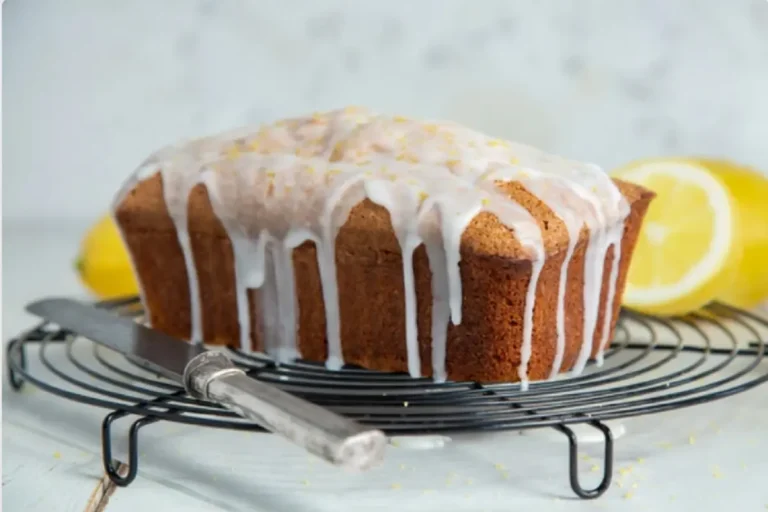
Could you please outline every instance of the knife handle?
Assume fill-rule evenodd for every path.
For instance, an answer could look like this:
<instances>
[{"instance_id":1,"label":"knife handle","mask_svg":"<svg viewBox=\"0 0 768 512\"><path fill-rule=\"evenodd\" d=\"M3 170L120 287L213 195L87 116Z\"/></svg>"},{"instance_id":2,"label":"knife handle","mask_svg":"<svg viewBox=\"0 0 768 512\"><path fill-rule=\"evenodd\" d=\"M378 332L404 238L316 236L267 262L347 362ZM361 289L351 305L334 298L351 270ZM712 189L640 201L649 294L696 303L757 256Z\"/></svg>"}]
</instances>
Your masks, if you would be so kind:
<instances>
[{"instance_id":1,"label":"knife handle","mask_svg":"<svg viewBox=\"0 0 768 512\"><path fill-rule=\"evenodd\" d=\"M220 404L266 429L281 436L333 464L352 469L362 470L370 468L382 459L388 438L379 430L368 428L354 421L283 391L276 387L249 377L224 354L219 352L207 351L197 356L189 362L184 373L184 384L188 393L195 397Z\"/></svg>"}]
</instances>

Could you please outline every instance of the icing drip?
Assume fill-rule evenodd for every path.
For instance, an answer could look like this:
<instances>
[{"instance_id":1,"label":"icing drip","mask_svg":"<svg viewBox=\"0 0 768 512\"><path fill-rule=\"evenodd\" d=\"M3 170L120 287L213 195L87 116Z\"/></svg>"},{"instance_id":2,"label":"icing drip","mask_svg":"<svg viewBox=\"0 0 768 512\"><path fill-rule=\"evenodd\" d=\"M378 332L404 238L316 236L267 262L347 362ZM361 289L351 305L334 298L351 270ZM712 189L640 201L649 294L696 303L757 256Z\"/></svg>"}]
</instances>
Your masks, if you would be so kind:
<instances>
[{"instance_id":1,"label":"icing drip","mask_svg":"<svg viewBox=\"0 0 768 512\"><path fill-rule=\"evenodd\" d=\"M597 319L603 276L603 271L608 242L606 233L601 230L591 235L586 249L584 274L583 307L584 324L582 333L583 337L581 348L572 371L575 376L583 371L593 347L594 334L597 326Z\"/></svg>"},{"instance_id":2,"label":"icing drip","mask_svg":"<svg viewBox=\"0 0 768 512\"><path fill-rule=\"evenodd\" d=\"M233 180L220 179L212 169L208 168L201 173L201 180L207 187L213 211L220 220L231 242L234 260L236 301L237 305L239 332L239 344L242 351L247 352L251 350L251 341L250 334L251 330L248 291L249 288L258 288L262 286L265 276L265 262L264 245L266 241L266 237L253 238L244 231L237 219L236 215L227 207L227 203L223 198L236 196L239 192L238 184Z\"/></svg>"},{"instance_id":3,"label":"icing drip","mask_svg":"<svg viewBox=\"0 0 768 512\"><path fill-rule=\"evenodd\" d=\"M274 242L270 240L266 243L264 260L265 264L264 281L262 285L259 289L259 298L261 325L261 334L265 352L269 355L273 356L279 347L279 336L280 334L278 325L279 317L279 304L276 274L274 271L274 254L273 250Z\"/></svg>"},{"instance_id":4,"label":"icing drip","mask_svg":"<svg viewBox=\"0 0 768 512\"><path fill-rule=\"evenodd\" d=\"M565 256L562 264L558 286L557 313L556 319L557 325L557 330L556 349L549 378L554 379L560 371L564 355L566 337L565 328L565 311L566 313L565 301L567 278L567 273L578 239L578 232L574 235L569 232L569 241Z\"/></svg>"},{"instance_id":5,"label":"icing drip","mask_svg":"<svg viewBox=\"0 0 768 512\"><path fill-rule=\"evenodd\" d=\"M429 262L430 269L432 276L432 308L431 329L432 351L432 376L435 381L442 382L447 378L445 366L448 324L450 317L449 290L448 283L445 277L447 273L447 264L441 240L433 235L423 238Z\"/></svg>"},{"instance_id":6,"label":"icing drip","mask_svg":"<svg viewBox=\"0 0 768 512\"><path fill-rule=\"evenodd\" d=\"M293 248L284 242L274 244L272 253L278 304L278 316L280 324L278 342L273 354L279 362L288 362L298 357L296 338L297 323L296 318L297 302L295 288L295 281L293 259Z\"/></svg>"},{"instance_id":7,"label":"icing drip","mask_svg":"<svg viewBox=\"0 0 768 512\"><path fill-rule=\"evenodd\" d=\"M341 181L340 185L331 193L323 216L322 237L317 251L319 268L322 286L326 317L326 332L328 343L328 353L326 365L329 369L336 370L341 368L344 363L341 342L341 332L336 259L335 250L338 232L354 206L364 198L361 188L353 186L362 184L363 176L354 174Z\"/></svg>"},{"instance_id":8,"label":"icing drip","mask_svg":"<svg viewBox=\"0 0 768 512\"><path fill-rule=\"evenodd\" d=\"M401 247L404 283L406 344L408 360L408 372L413 377L421 376L421 363L418 342L415 281L413 266L413 256L415 249L423 242L416 231L412 215L418 209L419 199L413 188L390 180L370 180L365 183L365 191L367 196L371 201L384 207L390 212L390 217L396 237Z\"/></svg>"},{"instance_id":9,"label":"icing drip","mask_svg":"<svg viewBox=\"0 0 768 512\"><path fill-rule=\"evenodd\" d=\"M328 346L328 352L326 365L329 369L336 370L340 369L344 364L340 336L340 318L338 302L338 293L337 276L335 260L335 246L328 243L322 243L317 249L319 269L326 314L326 331Z\"/></svg>"},{"instance_id":10,"label":"icing drip","mask_svg":"<svg viewBox=\"0 0 768 512\"><path fill-rule=\"evenodd\" d=\"M444 210L442 215L443 225L443 244L445 255L449 296L449 308L451 320L454 325L459 325L462 320L462 284L460 272L460 250L461 236L469 223L481 209L479 205L475 209L458 214L452 220L451 213Z\"/></svg>"},{"instance_id":11,"label":"icing drip","mask_svg":"<svg viewBox=\"0 0 768 512\"><path fill-rule=\"evenodd\" d=\"M518 377L527 388L538 280L548 256L540 226L528 210L501 192L496 183L516 181L538 198L564 223L569 238L560 272L557 303L557 341L550 378L560 372L565 344L565 298L568 268L582 227L589 229L585 268L583 343L573 372L581 372L591 351L595 332L600 332L599 361L610 332L610 313L596 331L606 249L613 244L616 253L609 277L607 312L614 301L620 256L620 243L628 206L611 179L597 167L556 157L525 145L494 139L450 122L430 123L374 114L364 109L350 108L299 118L282 120L257 130L242 129L215 137L201 138L161 150L135 172L120 192L114 206L140 181L160 170L167 207L174 222L189 278L192 341L203 339L197 275L187 227L188 197L195 185L202 182L208 190L211 203L232 244L241 350L251 349L248 290L257 290L261 334L266 352L280 362L299 357L297 334L297 299L293 260L293 249L308 241L315 244L326 318L327 368L338 369L344 365L336 260L336 238L353 208L366 198L387 210L402 254L406 346L409 372L413 377L421 375L413 255L418 245L425 245L432 277L432 378L445 381L448 324L461 325L462 319L461 239L468 225L482 211L490 212L511 231L529 255L531 274L525 297Z\"/></svg>"},{"instance_id":12,"label":"icing drip","mask_svg":"<svg viewBox=\"0 0 768 512\"><path fill-rule=\"evenodd\" d=\"M439 337L432 336L433 350L433 376L436 381L441 382L447 379L445 366L447 347L447 341L448 319L455 325L459 325L462 319L461 315L462 293L460 269L460 246L461 236L465 228L479 211L481 207L479 203L462 211L451 211L450 199L442 199L439 208L440 212L442 236L433 238L435 243L430 243L432 250L429 255L430 263L434 255L436 265L432 270L433 282L438 281L442 286L433 287L433 293L438 298L439 306L433 316L433 322L439 323L440 327Z\"/></svg>"},{"instance_id":13,"label":"icing drip","mask_svg":"<svg viewBox=\"0 0 768 512\"><path fill-rule=\"evenodd\" d=\"M199 284L188 229L188 203L187 199L192 190L197 183L197 175L177 172L172 172L177 162L169 162L162 170L164 200L176 231L179 244L184 259L188 281L188 286L190 301L190 321L191 325L190 340L194 343L202 343L203 339L202 324L202 315L200 303Z\"/></svg>"},{"instance_id":14,"label":"icing drip","mask_svg":"<svg viewBox=\"0 0 768 512\"><path fill-rule=\"evenodd\" d=\"M408 361L408 372L413 377L417 377L421 376L421 363L418 340L417 310L417 306L413 265L413 257L415 249L418 245L414 237L411 237L401 242L402 251L404 282L405 312L406 345Z\"/></svg>"},{"instance_id":15,"label":"icing drip","mask_svg":"<svg viewBox=\"0 0 768 512\"><path fill-rule=\"evenodd\" d=\"M617 280L622 253L621 248L621 243L623 236L625 218L622 223L610 229L609 236L609 243L614 249L614 253L608 285L608 289L604 319L599 347L596 356L596 362L598 366L602 365L604 361L603 357L605 348L610 335Z\"/></svg>"},{"instance_id":16,"label":"icing drip","mask_svg":"<svg viewBox=\"0 0 768 512\"><path fill-rule=\"evenodd\" d=\"M521 361L518 370L518 375L520 379L522 389L527 391L528 385L528 378L527 369L531 354L531 350L533 327L533 316L535 304L536 292L539 277L544 264L543 259L532 261L532 272L529 284L527 288L525 305L524 309L523 338L520 357Z\"/></svg>"},{"instance_id":17,"label":"icing drip","mask_svg":"<svg viewBox=\"0 0 768 512\"><path fill-rule=\"evenodd\" d=\"M232 242L235 267L235 283L236 297L240 335L240 349L246 352L251 350L251 343L250 334L251 330L248 292L248 288L258 288L263 282L263 266L264 256L250 239L237 235L232 231L229 235ZM256 279L253 278L256 273Z\"/></svg>"}]
</instances>

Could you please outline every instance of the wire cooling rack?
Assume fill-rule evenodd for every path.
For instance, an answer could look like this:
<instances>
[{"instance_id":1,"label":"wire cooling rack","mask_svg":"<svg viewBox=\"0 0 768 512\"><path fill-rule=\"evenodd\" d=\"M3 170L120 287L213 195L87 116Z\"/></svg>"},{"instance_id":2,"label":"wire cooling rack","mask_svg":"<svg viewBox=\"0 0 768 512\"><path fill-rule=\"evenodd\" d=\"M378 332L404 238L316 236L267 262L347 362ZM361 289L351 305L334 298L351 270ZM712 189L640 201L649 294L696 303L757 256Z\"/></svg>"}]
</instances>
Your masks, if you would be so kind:
<instances>
[{"instance_id":1,"label":"wire cooling rack","mask_svg":"<svg viewBox=\"0 0 768 512\"><path fill-rule=\"evenodd\" d=\"M318 364L306 362L277 365L261 354L245 354L233 348L224 349L249 375L393 435L426 434L553 428L567 436L570 485L577 496L587 499L601 496L609 488L613 471L613 436L606 420L656 413L721 399L768 382L768 361L765 356L768 321L754 314L716 303L697 314L675 319L651 318L625 309L621 314L614 341L600 366L590 363L583 375L544 382L534 382L523 392L518 384L483 384L472 382L435 383L431 379L347 367L335 373ZM126 359L73 333L44 322L7 343L7 364L11 387L18 391L26 382L63 398L110 410L102 422L102 453L105 470L115 484L126 487L135 479L139 465L139 430L158 420L237 430L262 430L221 406L190 398L179 385L146 371ZM593 489L582 488L578 475L578 440L571 426L582 422L600 431L605 443L602 481ZM129 415L139 415L130 427L127 471L112 458L112 423ZM141 308L137 298L96 304L128 316L141 317ZM27 370L27 357L41 358L35 372ZM39 344L39 350L29 350L31 344Z\"/></svg>"}]
</instances>

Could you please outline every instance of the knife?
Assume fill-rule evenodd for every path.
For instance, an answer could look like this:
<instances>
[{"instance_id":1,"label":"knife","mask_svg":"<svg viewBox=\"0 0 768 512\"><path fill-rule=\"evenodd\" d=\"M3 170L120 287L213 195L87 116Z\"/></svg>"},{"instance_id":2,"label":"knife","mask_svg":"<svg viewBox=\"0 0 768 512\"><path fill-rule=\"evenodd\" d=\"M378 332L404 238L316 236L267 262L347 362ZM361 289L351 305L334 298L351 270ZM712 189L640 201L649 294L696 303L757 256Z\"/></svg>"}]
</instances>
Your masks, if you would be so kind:
<instances>
[{"instance_id":1,"label":"knife","mask_svg":"<svg viewBox=\"0 0 768 512\"><path fill-rule=\"evenodd\" d=\"M382 431L365 427L358 423L268 384L249 377L222 352L205 349L201 344L192 344L140 324L127 317L67 298L49 298L27 304L27 311L128 357L147 369L181 384L191 396L219 404L335 465L355 470L369 469L383 459L387 439Z\"/></svg>"}]
</instances>

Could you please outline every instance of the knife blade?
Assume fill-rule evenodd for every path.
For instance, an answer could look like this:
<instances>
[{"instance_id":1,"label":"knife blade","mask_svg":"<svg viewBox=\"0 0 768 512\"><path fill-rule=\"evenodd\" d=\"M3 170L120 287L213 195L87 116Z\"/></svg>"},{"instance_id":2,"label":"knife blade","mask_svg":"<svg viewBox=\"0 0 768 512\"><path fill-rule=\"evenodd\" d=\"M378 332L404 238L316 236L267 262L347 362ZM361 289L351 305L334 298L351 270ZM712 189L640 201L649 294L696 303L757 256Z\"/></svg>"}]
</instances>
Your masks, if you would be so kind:
<instances>
[{"instance_id":1,"label":"knife blade","mask_svg":"<svg viewBox=\"0 0 768 512\"><path fill-rule=\"evenodd\" d=\"M222 352L207 349L202 345L192 344L141 324L127 317L68 298L48 298L29 303L26 308L28 312L129 357L145 368L181 384L190 395L222 405L249 420L272 432L277 434L335 465L358 470L368 469L382 460L387 442L386 436L379 430L369 428L266 383L249 377Z\"/></svg>"}]
</instances>

